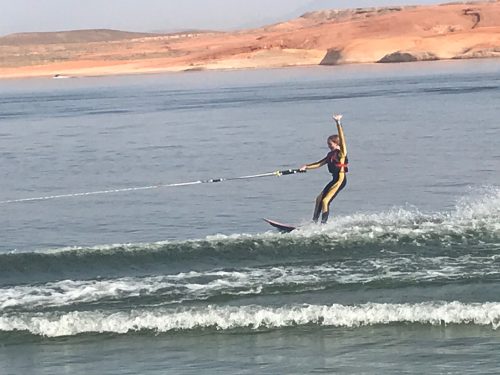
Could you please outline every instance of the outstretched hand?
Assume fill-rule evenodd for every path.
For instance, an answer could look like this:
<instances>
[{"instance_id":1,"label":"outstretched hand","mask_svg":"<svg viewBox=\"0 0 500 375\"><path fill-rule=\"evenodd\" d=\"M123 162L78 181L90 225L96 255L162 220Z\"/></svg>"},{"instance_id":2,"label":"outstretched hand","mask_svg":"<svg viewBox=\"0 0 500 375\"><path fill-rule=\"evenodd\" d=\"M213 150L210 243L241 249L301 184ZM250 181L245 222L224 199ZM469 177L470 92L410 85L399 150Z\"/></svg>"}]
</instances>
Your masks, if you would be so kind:
<instances>
[{"instance_id":1,"label":"outstretched hand","mask_svg":"<svg viewBox=\"0 0 500 375\"><path fill-rule=\"evenodd\" d=\"M337 124L340 124L340 122L343 116L342 114L333 114L333 118Z\"/></svg>"}]
</instances>

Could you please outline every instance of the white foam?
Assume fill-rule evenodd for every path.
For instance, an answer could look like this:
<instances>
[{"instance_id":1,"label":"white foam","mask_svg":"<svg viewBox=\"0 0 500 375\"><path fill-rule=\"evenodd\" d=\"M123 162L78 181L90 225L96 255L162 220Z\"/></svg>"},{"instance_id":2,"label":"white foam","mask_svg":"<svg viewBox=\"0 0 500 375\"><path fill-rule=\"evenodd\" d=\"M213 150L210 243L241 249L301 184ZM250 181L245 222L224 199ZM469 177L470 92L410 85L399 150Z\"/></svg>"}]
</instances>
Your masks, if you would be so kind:
<instances>
[{"instance_id":1,"label":"white foam","mask_svg":"<svg viewBox=\"0 0 500 375\"><path fill-rule=\"evenodd\" d=\"M304 305L277 307L268 307L255 305L245 306L227 306L223 307L211 306L201 308L137 310L113 312L99 311L78 311L59 313L17 314L12 316L0 315L0 330L5 332L18 331L27 331L33 334L53 337L73 335L84 333L126 333L132 331L149 330L157 332L164 332L211 328L219 330L276 328L311 325L353 328L370 325L400 324L411 323L438 325L461 324L490 326L496 330L500 324L500 303L495 302L483 303L464 303L456 302L427 302L412 304L392 304L370 303L352 306L335 304L331 305Z\"/></svg>"},{"instance_id":2,"label":"white foam","mask_svg":"<svg viewBox=\"0 0 500 375\"><path fill-rule=\"evenodd\" d=\"M333 240L342 241L371 242L375 241L388 242L396 242L403 238L407 241L412 241L416 246L430 239L439 237L440 241L444 244L462 239L466 239L471 236L471 231L480 231L496 238L500 237L500 188L484 188L478 195L461 198L454 211L425 214L421 212L416 208L394 208L388 211L377 213L359 213L343 217L337 217L325 225L316 225L312 224L306 225L291 233L290 236L303 237L313 237L319 235L330 236Z\"/></svg>"},{"instance_id":3,"label":"white foam","mask_svg":"<svg viewBox=\"0 0 500 375\"><path fill-rule=\"evenodd\" d=\"M203 272L194 271L170 275L139 277L127 277L105 280L82 280L78 281L66 280L43 284L25 285L0 288L0 310L25 309L35 309L41 307L57 307L83 303L102 302L127 298L159 295L164 302L176 303L191 300L205 300L213 296L222 294L231 295L244 295L261 293L264 286L271 286L292 284L296 285L300 284L305 285L319 281L315 273L325 271L329 272L337 270L329 267L320 269L316 267L272 267L270 268L244 268L239 270L229 271L218 270Z\"/></svg>"},{"instance_id":4,"label":"white foam","mask_svg":"<svg viewBox=\"0 0 500 375\"><path fill-rule=\"evenodd\" d=\"M138 277L127 277L103 280L66 280L42 284L22 285L0 288L0 311L19 309L35 310L40 308L70 306L75 304L117 301L137 297L155 297L165 304L207 299L220 295L255 295L263 293L278 293L283 289L293 292L313 291L326 288L334 284L363 284L379 281L386 281L396 285L402 282L428 282L436 280L456 280L474 277L482 278L499 276L498 260L500 256L476 256L468 255L457 257L425 257L409 254L396 256L354 260L341 260L315 265L301 265L243 268L235 270L192 271L169 275Z\"/></svg>"},{"instance_id":5,"label":"white foam","mask_svg":"<svg viewBox=\"0 0 500 375\"><path fill-rule=\"evenodd\" d=\"M165 282L158 281L153 278L142 280L135 278L119 278L121 279L78 281L66 280L48 283L41 285L26 285L4 288L0 289L0 311L7 309L18 308L29 308L63 306L72 304L98 301L104 299L114 299L138 296L144 294L152 294L160 288L164 288L172 285Z\"/></svg>"},{"instance_id":6,"label":"white foam","mask_svg":"<svg viewBox=\"0 0 500 375\"><path fill-rule=\"evenodd\" d=\"M166 246L187 245L197 248L207 242L215 244L237 242L248 240L277 241L285 239L315 237L319 235L329 237L333 240L340 241L372 242L377 241L396 242L400 238L404 236L414 241L417 245L431 236L441 236L444 242L450 236L464 237L469 230L482 230L493 236L500 236L500 187L486 187L471 195L460 199L454 211L425 214L421 212L416 208L405 208L397 207L380 213L357 213L342 217L336 217L325 225L304 224L297 230L285 235L272 230L257 234L238 233L232 234L219 234L210 235L202 239L196 239L133 244L129 243L104 245L98 245L91 247L68 247L36 251L42 253L85 252L106 252L119 249L128 252L151 250L160 250Z\"/></svg>"}]
</instances>

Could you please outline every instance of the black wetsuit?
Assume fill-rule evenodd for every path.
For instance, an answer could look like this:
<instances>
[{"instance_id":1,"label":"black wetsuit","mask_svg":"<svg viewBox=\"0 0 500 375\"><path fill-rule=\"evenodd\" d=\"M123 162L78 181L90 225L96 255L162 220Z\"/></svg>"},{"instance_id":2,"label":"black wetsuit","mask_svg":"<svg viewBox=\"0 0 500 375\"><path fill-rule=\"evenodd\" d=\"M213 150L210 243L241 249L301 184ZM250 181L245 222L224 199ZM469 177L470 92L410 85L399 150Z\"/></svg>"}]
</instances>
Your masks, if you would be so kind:
<instances>
[{"instance_id":1,"label":"black wetsuit","mask_svg":"<svg viewBox=\"0 0 500 375\"><path fill-rule=\"evenodd\" d=\"M346 185L347 181L346 174L348 171L348 162L346 145L342 128L340 124L337 124L339 135L340 148L329 152L323 159L315 163L306 165L309 168L317 168L325 164L328 164L328 169L332 176L332 181L329 182L318 196L316 200L315 210L313 216L313 221L318 221L321 212L321 222L326 223L329 216L329 207L331 202Z\"/></svg>"}]
</instances>

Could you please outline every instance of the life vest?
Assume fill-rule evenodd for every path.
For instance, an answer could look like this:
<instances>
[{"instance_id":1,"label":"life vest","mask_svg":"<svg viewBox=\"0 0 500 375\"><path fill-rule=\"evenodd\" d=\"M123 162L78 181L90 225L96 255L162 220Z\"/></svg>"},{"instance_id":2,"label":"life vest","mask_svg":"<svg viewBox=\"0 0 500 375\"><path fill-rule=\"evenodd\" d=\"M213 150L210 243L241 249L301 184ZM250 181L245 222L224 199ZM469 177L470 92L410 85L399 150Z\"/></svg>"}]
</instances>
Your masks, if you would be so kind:
<instances>
[{"instance_id":1,"label":"life vest","mask_svg":"<svg viewBox=\"0 0 500 375\"><path fill-rule=\"evenodd\" d=\"M345 157L343 162L341 162L340 154L340 150L333 150L328 153L326 159L327 159L328 167L329 172L333 174L337 174L340 172L348 172L348 160L347 156Z\"/></svg>"}]
</instances>

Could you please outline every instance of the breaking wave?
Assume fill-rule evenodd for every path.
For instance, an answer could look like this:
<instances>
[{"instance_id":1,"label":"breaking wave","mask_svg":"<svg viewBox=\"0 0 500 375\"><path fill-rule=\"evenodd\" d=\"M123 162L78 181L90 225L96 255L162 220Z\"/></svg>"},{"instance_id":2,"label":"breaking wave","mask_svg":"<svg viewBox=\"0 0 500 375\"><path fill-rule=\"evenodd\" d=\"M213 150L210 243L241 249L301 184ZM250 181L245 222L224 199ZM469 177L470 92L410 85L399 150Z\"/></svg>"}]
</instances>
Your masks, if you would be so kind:
<instances>
[{"instance_id":1,"label":"breaking wave","mask_svg":"<svg viewBox=\"0 0 500 375\"><path fill-rule=\"evenodd\" d=\"M271 231L259 234L212 235L202 240L193 240L174 242L160 242L148 244L126 244L57 249L34 252L0 254L0 285L72 279L88 279L102 277L142 276L167 270L170 273L213 269L215 264L219 267L242 267L263 264L273 265L276 261L292 263L306 259L316 261L342 259L346 256L363 259L372 254L383 251L401 254L414 253L424 256L437 257L477 255L486 257L495 255L500 248L500 190L494 189L475 198L463 199L453 212L446 213L424 214L415 209L394 209L386 212L371 214L361 213L338 218L330 224L324 226L308 224L287 235L281 235Z\"/></svg>"},{"instance_id":2,"label":"breaking wave","mask_svg":"<svg viewBox=\"0 0 500 375\"><path fill-rule=\"evenodd\" d=\"M476 282L495 282L500 279L500 254L486 257L481 256L441 257L430 258L411 255L384 258L380 257L358 260L348 260L318 264L305 264L282 266L252 267L206 271L192 271L173 274L105 279L81 280L64 280L52 282L19 285L0 288L0 312L11 311L34 311L61 308L83 309L93 306L103 307L157 305L178 305L188 302L212 302L243 299L254 296L264 296L286 294L300 294L327 290L368 286L375 287L402 288L418 285L441 285L445 283Z\"/></svg>"},{"instance_id":3,"label":"breaking wave","mask_svg":"<svg viewBox=\"0 0 500 375\"><path fill-rule=\"evenodd\" d=\"M96 333L106 333L125 334L131 332L143 332L164 333L191 330L257 330L304 326L358 327L376 325L403 324L442 325L482 325L497 329L500 324L500 302L466 304L456 302L427 302L412 304L391 304L369 303L358 305L302 305L278 307L268 307L256 305L242 306L211 306L196 308L140 310L109 312L102 311L23 314L0 317L0 332L27 332L31 334L52 337Z\"/></svg>"}]
</instances>

